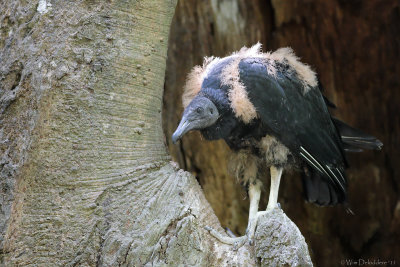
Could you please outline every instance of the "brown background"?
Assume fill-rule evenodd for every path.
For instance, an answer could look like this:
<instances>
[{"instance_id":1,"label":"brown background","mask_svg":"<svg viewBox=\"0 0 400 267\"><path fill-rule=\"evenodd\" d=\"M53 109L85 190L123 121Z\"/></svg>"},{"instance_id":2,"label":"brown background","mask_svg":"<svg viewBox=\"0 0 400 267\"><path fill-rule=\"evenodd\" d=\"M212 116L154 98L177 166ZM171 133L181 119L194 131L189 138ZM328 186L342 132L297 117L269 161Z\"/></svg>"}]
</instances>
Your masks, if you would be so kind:
<instances>
[{"instance_id":1,"label":"brown background","mask_svg":"<svg viewBox=\"0 0 400 267\"><path fill-rule=\"evenodd\" d=\"M399 198L400 174L399 134L400 130L400 12L399 1L333 1L263 1L259 0L251 1L189 1L179 1L173 22L170 36L165 88L163 118L166 142L175 161L196 176L222 225L239 234L243 234L247 224L248 200L244 191L227 173L227 164L230 152L224 141L210 142L203 141L198 133L190 133L176 146L172 145L170 138L178 123L182 111L181 96L183 84L187 74L194 65L201 64L204 56L225 56L245 45L250 46L258 41L262 42L264 51L274 50L283 46L291 46L298 56L316 70L326 90L325 94L339 107L333 111L334 115L352 125L376 136L385 144L382 151L368 151L361 154L350 154L348 158L351 166L347 172L349 181L349 199L354 216L347 214L342 207L320 208L305 202L302 197L302 187L299 175L295 173L285 173L281 184L279 200L283 209L298 226L308 242L313 260L317 266L338 266L344 259L394 260L400 265L400 257L395 253L400 251L400 202ZM266 176L261 208L265 208L268 196L269 184Z\"/></svg>"}]
</instances>

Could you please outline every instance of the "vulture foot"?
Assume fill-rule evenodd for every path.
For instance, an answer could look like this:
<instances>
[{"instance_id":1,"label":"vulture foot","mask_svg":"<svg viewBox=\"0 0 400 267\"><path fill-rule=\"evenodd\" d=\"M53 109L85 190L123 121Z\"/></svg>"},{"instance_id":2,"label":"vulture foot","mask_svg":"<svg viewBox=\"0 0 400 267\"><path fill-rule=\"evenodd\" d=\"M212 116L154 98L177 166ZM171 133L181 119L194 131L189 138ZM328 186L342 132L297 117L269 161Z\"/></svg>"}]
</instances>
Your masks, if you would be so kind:
<instances>
[{"instance_id":1,"label":"vulture foot","mask_svg":"<svg viewBox=\"0 0 400 267\"><path fill-rule=\"evenodd\" d=\"M221 242L227 244L232 245L234 250L236 251L237 250L245 244L248 239L248 236L246 235L238 237L234 237L226 236L220 233L214 229L208 226L205 226L205 229L213 236Z\"/></svg>"},{"instance_id":2,"label":"vulture foot","mask_svg":"<svg viewBox=\"0 0 400 267\"><path fill-rule=\"evenodd\" d=\"M258 220L259 217L264 215L267 214L272 211L272 209L268 209L264 211L259 211L253 219L248 222L248 226L246 230L246 236L247 236L249 241L249 245L254 245L254 239L255 231L257 226Z\"/></svg>"},{"instance_id":3,"label":"vulture foot","mask_svg":"<svg viewBox=\"0 0 400 267\"><path fill-rule=\"evenodd\" d=\"M211 227L207 226L204 227L209 233L221 242L227 244L228 244L233 246L233 250L237 250L241 247L248 241L249 245L254 245L254 237L258 219L259 216L262 216L272 211L272 209L266 209L268 210L257 212L257 213L255 217L249 221L248 226L246 230L246 234L243 236L238 237L226 236L220 233Z\"/></svg>"}]
</instances>

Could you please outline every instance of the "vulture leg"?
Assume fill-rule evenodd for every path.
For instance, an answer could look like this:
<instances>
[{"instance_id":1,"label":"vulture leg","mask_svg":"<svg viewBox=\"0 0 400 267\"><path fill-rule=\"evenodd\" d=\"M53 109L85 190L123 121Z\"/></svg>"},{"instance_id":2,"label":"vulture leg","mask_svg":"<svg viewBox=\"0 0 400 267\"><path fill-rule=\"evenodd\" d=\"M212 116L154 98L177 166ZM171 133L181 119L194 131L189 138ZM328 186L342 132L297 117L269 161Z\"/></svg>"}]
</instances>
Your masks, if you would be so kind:
<instances>
[{"instance_id":1,"label":"vulture leg","mask_svg":"<svg viewBox=\"0 0 400 267\"><path fill-rule=\"evenodd\" d=\"M277 203L280 181L283 169L271 166L270 170L271 176L271 182L269 200L266 212L264 211L258 212L258 209L261 191L261 182L257 179L249 184L249 196L250 200L249 217L246 235L239 237L231 237L225 236L210 227L206 226L205 229L222 243L233 245L235 250L236 250L245 244L248 239L250 245L252 245L254 241L254 237L255 231L257 224L258 217L263 215L269 212L278 206L278 203Z\"/></svg>"},{"instance_id":2,"label":"vulture leg","mask_svg":"<svg viewBox=\"0 0 400 267\"><path fill-rule=\"evenodd\" d=\"M216 238L223 243L229 244L234 246L234 250L236 250L242 246L248 241L252 246L255 230L254 232L257 222L258 208L261 192L261 182L258 180L254 180L256 181L250 183L249 188L249 193L250 203L249 214L248 227L247 225L246 235L239 237L228 237L223 235L212 228L207 226L204 228L207 230Z\"/></svg>"},{"instance_id":3,"label":"vulture leg","mask_svg":"<svg viewBox=\"0 0 400 267\"><path fill-rule=\"evenodd\" d=\"M249 214L248 225L246 230L246 234L248 238L250 246L254 243L253 242L255 230L257 223L257 217L260 197L261 191L261 182L258 180L254 181L256 182L250 184L249 187L249 193L250 203Z\"/></svg>"},{"instance_id":4,"label":"vulture leg","mask_svg":"<svg viewBox=\"0 0 400 267\"><path fill-rule=\"evenodd\" d=\"M278 204L277 201L280 182L281 177L283 168L276 168L275 166L271 166L270 170L271 176L271 182L269 200L266 212L264 211L258 212L258 205L259 195L258 193L257 208L252 210L252 201L250 204L250 209L249 222L246 234L248 235L250 245L254 244L253 243L258 217L263 215L267 213L276 208ZM249 188L250 200L252 200L251 196L251 192Z\"/></svg>"},{"instance_id":5,"label":"vulture leg","mask_svg":"<svg viewBox=\"0 0 400 267\"><path fill-rule=\"evenodd\" d=\"M270 192L268 205L267 206L267 211L271 210L277 207L277 202L279 189L280 181L282 173L283 168L278 168L274 166L272 166L270 167L271 179Z\"/></svg>"}]
</instances>

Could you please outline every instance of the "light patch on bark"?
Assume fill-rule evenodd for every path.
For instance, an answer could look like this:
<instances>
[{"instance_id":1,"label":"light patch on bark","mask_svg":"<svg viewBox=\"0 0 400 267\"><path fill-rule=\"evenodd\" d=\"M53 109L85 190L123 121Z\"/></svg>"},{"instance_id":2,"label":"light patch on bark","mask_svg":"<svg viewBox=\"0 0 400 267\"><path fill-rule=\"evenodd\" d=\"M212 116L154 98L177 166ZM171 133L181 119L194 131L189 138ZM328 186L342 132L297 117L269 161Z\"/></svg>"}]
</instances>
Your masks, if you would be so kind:
<instances>
[{"instance_id":1,"label":"light patch on bark","mask_svg":"<svg viewBox=\"0 0 400 267\"><path fill-rule=\"evenodd\" d=\"M219 14L215 17L216 21L216 29L220 34L225 35L240 34L245 27L245 21L241 15L239 11L239 5L238 1L234 0L222 0L224 1L216 0L211 0L211 6L214 14Z\"/></svg>"},{"instance_id":2,"label":"light patch on bark","mask_svg":"<svg viewBox=\"0 0 400 267\"><path fill-rule=\"evenodd\" d=\"M38 5L37 10L40 14L44 14L48 12L50 9L52 5L51 4L49 0L48 4L46 0L39 0L39 1Z\"/></svg>"}]
</instances>

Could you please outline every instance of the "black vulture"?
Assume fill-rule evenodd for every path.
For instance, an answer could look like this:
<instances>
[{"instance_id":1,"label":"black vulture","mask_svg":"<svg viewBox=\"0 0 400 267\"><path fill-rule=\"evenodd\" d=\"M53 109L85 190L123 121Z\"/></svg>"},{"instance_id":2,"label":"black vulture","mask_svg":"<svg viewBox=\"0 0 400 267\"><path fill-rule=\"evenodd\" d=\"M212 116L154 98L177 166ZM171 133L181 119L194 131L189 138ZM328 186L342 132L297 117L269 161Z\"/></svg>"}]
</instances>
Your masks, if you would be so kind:
<instances>
[{"instance_id":1,"label":"black vulture","mask_svg":"<svg viewBox=\"0 0 400 267\"><path fill-rule=\"evenodd\" d=\"M360 131L331 116L327 106L335 106L323 96L321 86L314 71L307 65L300 62L291 48L282 48L272 53L262 53L259 43L250 48L245 47L229 56L223 58L213 57L205 58L203 66L196 66L188 76L183 95L184 112L178 127L172 137L174 143L190 130L199 130L207 140L224 139L235 155L233 173L248 189L250 204L248 225L245 237L227 238L209 228L211 233L223 242L240 246L248 239L252 244L258 216L277 207L277 200L280 180L283 169L292 168L302 172L305 197L307 201L322 206L328 206L347 203L347 182L345 170L348 165L344 151L359 151L363 149L380 149L382 143L374 137ZM260 170L263 166L270 168L271 182L269 200L266 212L258 212L258 205L261 193Z\"/></svg>"}]
</instances>

